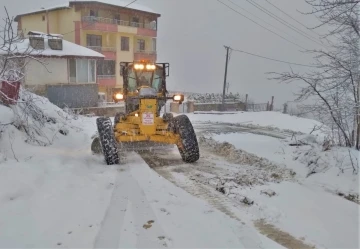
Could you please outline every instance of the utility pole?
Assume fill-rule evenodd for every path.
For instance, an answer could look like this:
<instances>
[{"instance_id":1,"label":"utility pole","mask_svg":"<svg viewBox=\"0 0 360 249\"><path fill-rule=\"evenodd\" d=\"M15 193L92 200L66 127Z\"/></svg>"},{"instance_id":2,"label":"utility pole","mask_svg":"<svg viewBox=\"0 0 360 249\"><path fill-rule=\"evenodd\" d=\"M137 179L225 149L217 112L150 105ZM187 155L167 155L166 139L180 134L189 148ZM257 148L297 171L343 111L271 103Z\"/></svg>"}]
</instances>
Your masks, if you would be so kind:
<instances>
[{"instance_id":1,"label":"utility pole","mask_svg":"<svg viewBox=\"0 0 360 249\"><path fill-rule=\"evenodd\" d=\"M226 50L226 59L225 68L224 81L223 88L222 105L222 110L225 111L225 94L227 82L227 73L229 57L229 50L232 49L228 46L224 46Z\"/></svg>"}]
</instances>

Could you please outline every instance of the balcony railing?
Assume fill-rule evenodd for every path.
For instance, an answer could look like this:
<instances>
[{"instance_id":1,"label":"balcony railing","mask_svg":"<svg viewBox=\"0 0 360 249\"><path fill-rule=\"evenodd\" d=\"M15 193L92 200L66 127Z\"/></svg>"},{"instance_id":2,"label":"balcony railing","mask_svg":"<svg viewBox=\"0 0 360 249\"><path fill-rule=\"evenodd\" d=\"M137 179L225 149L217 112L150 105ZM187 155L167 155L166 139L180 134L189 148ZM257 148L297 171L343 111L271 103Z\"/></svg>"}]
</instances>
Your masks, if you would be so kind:
<instances>
[{"instance_id":1,"label":"balcony railing","mask_svg":"<svg viewBox=\"0 0 360 249\"><path fill-rule=\"evenodd\" d=\"M137 53L138 53L150 55L156 55L157 52L153 50L140 50L138 49L134 52Z\"/></svg>"},{"instance_id":2,"label":"balcony railing","mask_svg":"<svg viewBox=\"0 0 360 249\"><path fill-rule=\"evenodd\" d=\"M116 48L114 47L110 47L94 46L87 46L87 48L91 49L98 52L116 52Z\"/></svg>"},{"instance_id":3,"label":"balcony railing","mask_svg":"<svg viewBox=\"0 0 360 249\"><path fill-rule=\"evenodd\" d=\"M147 29L156 30L156 25L154 24L147 24L135 22L132 22L121 20L109 18L100 17L88 16L83 16L82 19L83 22L98 22L103 23L114 24L124 26L128 26Z\"/></svg>"},{"instance_id":4,"label":"balcony railing","mask_svg":"<svg viewBox=\"0 0 360 249\"><path fill-rule=\"evenodd\" d=\"M116 77L116 75L97 75L98 79L115 79Z\"/></svg>"}]
</instances>

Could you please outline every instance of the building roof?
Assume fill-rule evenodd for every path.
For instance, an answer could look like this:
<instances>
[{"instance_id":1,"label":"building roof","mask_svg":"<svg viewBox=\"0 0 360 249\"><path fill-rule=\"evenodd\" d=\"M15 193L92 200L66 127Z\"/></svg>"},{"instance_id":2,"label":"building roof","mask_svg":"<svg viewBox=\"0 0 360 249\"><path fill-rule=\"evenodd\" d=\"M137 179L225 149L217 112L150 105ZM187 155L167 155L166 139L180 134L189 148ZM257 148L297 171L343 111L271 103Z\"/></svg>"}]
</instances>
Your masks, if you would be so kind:
<instances>
[{"instance_id":1,"label":"building roof","mask_svg":"<svg viewBox=\"0 0 360 249\"><path fill-rule=\"evenodd\" d=\"M47 11L52 11L71 8L71 4L91 3L95 3L106 4L114 6L123 7L131 3L123 0L94 0L96 1L90 0L82 0L78 1L70 1L66 2L63 4L46 8L38 9L39 10L34 10L24 13L17 15L14 20L18 21L21 16L29 15L33 14L44 13ZM137 3L133 3L127 7L125 7L129 9L141 11L158 15L155 11L148 7Z\"/></svg>"},{"instance_id":2,"label":"building roof","mask_svg":"<svg viewBox=\"0 0 360 249\"><path fill-rule=\"evenodd\" d=\"M60 58L75 57L87 57L102 59L106 56L93 50L87 48L65 40L63 40L63 50L54 50L50 48L47 41L48 40L45 36L45 48L40 50L33 49L30 45L29 39L27 38L19 42L13 44L11 49L13 54L28 54L35 57L56 57ZM3 48L0 52L0 54L5 55L7 54L6 48Z\"/></svg>"}]
</instances>

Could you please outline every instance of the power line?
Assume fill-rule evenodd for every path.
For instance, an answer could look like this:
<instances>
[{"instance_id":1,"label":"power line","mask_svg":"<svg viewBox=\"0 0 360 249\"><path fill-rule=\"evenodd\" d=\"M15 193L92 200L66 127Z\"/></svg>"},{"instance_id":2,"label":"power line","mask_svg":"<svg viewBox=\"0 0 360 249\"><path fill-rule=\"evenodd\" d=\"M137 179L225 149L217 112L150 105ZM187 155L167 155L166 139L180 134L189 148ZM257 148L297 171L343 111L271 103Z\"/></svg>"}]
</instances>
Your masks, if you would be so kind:
<instances>
[{"instance_id":1,"label":"power line","mask_svg":"<svg viewBox=\"0 0 360 249\"><path fill-rule=\"evenodd\" d=\"M281 9L274 4L267 0L264 0L267 2L275 8L293 20L308 30L309 30L315 34L320 37L320 35L311 29L310 29L305 25L291 16ZM322 42L321 40L320 42Z\"/></svg>"},{"instance_id":2,"label":"power line","mask_svg":"<svg viewBox=\"0 0 360 249\"><path fill-rule=\"evenodd\" d=\"M316 39L309 35L304 32L293 25L291 24L289 24L284 20L271 12L265 8L260 5L261 4L256 3L252 0L246 0L248 3L252 5L258 9L276 20L282 24L286 26L294 31L300 35L316 43L321 46L324 46L324 44L319 43Z\"/></svg>"},{"instance_id":3,"label":"power line","mask_svg":"<svg viewBox=\"0 0 360 249\"><path fill-rule=\"evenodd\" d=\"M300 66L307 67L313 67L313 68L317 66L314 66L303 64L290 62L276 59L270 58L268 57L255 54L241 50L237 49L232 49L231 47L231 50L242 53L257 57L269 60L283 63L287 64Z\"/></svg>"},{"instance_id":4,"label":"power line","mask_svg":"<svg viewBox=\"0 0 360 249\"><path fill-rule=\"evenodd\" d=\"M93 24L90 24L86 25L77 29L75 29L69 32L61 34L64 35L69 34L79 30L83 30L82 29L90 26ZM125 8L137 1L138 0L134 0L128 4L124 6L121 7ZM107 15L103 18L106 18L110 16L110 13L109 15Z\"/></svg>"},{"instance_id":5,"label":"power line","mask_svg":"<svg viewBox=\"0 0 360 249\"><path fill-rule=\"evenodd\" d=\"M237 4L236 4L230 0L228 0L239 8L248 13L256 18L257 18L266 23L272 27L283 33L287 34L287 35L291 36L291 37L296 39L295 37L287 33L282 30L281 30L277 27L276 26L271 24L272 23L269 23L263 19L257 16L244 8Z\"/></svg>"},{"instance_id":6,"label":"power line","mask_svg":"<svg viewBox=\"0 0 360 249\"><path fill-rule=\"evenodd\" d=\"M286 38L271 30L262 25L255 21L238 11L228 5L224 3L219 0L216 0L220 3L224 5L238 14L242 16L259 26L274 34L279 37L296 46L306 50L307 49L298 44L294 42L293 42Z\"/></svg>"},{"instance_id":7,"label":"power line","mask_svg":"<svg viewBox=\"0 0 360 249\"><path fill-rule=\"evenodd\" d=\"M317 39L307 34L293 25L292 24L288 24L286 21L270 11L258 3L257 3L252 0L245 0L249 3L258 9L276 20L282 24L293 30L301 35L315 42L318 42L315 40L316 41L312 40L312 38L313 39Z\"/></svg>"}]
</instances>

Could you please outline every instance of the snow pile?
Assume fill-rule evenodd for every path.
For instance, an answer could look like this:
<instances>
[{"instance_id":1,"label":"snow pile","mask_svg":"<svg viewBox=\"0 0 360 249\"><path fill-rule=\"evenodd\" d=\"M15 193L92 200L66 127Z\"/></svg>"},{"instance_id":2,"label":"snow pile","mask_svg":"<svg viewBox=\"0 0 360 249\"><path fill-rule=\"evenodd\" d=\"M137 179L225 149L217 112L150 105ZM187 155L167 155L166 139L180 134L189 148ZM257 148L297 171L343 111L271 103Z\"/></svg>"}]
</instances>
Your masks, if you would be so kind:
<instances>
[{"instance_id":1,"label":"snow pile","mask_svg":"<svg viewBox=\"0 0 360 249\"><path fill-rule=\"evenodd\" d=\"M77 131L82 130L79 128L71 125L72 117L59 108L49 102L49 100L31 93L21 88L18 103L15 105L11 106L11 108L3 106L1 108L1 114L6 114L7 120L3 125L7 122L7 126L11 126L11 133L16 136L25 137L24 141L29 144L43 146L47 146L52 144L59 134L63 135L67 135L70 129Z\"/></svg>"},{"instance_id":2,"label":"snow pile","mask_svg":"<svg viewBox=\"0 0 360 249\"><path fill-rule=\"evenodd\" d=\"M360 204L359 199L359 151L350 148L338 147L331 147L318 142L314 136L308 136L298 138L295 144L297 145L293 152L293 160L302 163L308 170L306 176L311 181L315 181L324 186L327 190L342 196L347 199ZM288 140L287 142L294 145L294 141Z\"/></svg>"},{"instance_id":3,"label":"snow pile","mask_svg":"<svg viewBox=\"0 0 360 249\"><path fill-rule=\"evenodd\" d=\"M229 177L217 180L215 184L221 183L223 185L229 181L236 183L236 185L245 186L263 185L270 182L279 182L287 180L292 180L295 174L292 170L284 167L281 167L273 163L268 160L235 148L235 146L226 142L220 143L211 138L207 138L201 135L198 139L200 145L218 156L225 157L229 162L242 166L235 172L231 173Z\"/></svg>"},{"instance_id":4,"label":"snow pile","mask_svg":"<svg viewBox=\"0 0 360 249\"><path fill-rule=\"evenodd\" d=\"M324 146L324 142L316 136L312 135L295 135L282 139L249 133L232 133L228 134L213 135L213 139L219 143L228 143L245 153L251 153L261 158L265 158L273 164L288 168L296 172L297 179L308 184L319 186L329 192L357 202L359 194L359 152L348 148L332 147Z\"/></svg>"}]
</instances>

